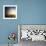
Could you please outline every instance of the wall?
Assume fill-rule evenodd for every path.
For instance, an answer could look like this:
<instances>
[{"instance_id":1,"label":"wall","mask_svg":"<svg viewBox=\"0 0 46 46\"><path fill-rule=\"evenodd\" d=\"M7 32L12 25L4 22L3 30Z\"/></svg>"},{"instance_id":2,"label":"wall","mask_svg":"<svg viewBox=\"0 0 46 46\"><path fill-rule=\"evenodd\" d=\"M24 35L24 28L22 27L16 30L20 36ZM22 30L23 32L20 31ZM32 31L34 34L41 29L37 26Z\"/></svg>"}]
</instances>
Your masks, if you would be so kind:
<instances>
[{"instance_id":1,"label":"wall","mask_svg":"<svg viewBox=\"0 0 46 46\"><path fill-rule=\"evenodd\" d=\"M21 24L46 24L46 0L22 0L21 4L22 3L23 4L22 9L21 22Z\"/></svg>"},{"instance_id":2,"label":"wall","mask_svg":"<svg viewBox=\"0 0 46 46\"><path fill-rule=\"evenodd\" d=\"M0 44L3 43L8 43L8 41L7 37L10 32L16 32L17 35L18 30L17 29L17 25L20 24L46 24L46 0L0 0ZM18 7L17 10L18 8L17 12L17 16L18 16L17 20L4 20L3 17L3 5L7 5L5 4L9 5L8 4L16 5L16 3ZM16 42L17 44L17 39Z\"/></svg>"},{"instance_id":3,"label":"wall","mask_svg":"<svg viewBox=\"0 0 46 46\"><path fill-rule=\"evenodd\" d=\"M0 44L7 44L9 41L8 41L8 35L10 32L16 32L16 35L18 35L17 24L18 24L18 22L20 22L20 17L19 16L20 16L20 11L22 10L19 8L20 7L20 5L18 0L0 0ZM18 19L17 20L8 20L7 19L5 20L5 19L3 19L3 5L18 5ZM18 39L18 37L16 39L15 43L18 43L18 40L17 39ZM19 9L20 9L20 10Z\"/></svg>"}]
</instances>

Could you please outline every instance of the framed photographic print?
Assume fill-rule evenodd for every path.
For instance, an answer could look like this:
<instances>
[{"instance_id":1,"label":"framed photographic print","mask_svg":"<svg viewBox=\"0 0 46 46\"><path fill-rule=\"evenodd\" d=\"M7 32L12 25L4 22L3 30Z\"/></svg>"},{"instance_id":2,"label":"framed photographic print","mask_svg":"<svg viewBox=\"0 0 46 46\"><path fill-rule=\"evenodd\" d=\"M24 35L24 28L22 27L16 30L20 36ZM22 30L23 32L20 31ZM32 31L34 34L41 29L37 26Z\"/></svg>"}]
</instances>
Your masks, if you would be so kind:
<instances>
[{"instance_id":1,"label":"framed photographic print","mask_svg":"<svg viewBox=\"0 0 46 46\"><path fill-rule=\"evenodd\" d=\"M46 41L46 25L39 25L35 24L37 25L29 24L21 24L19 25L18 26L18 37L19 39L18 40L19 42L23 40L27 40L26 41L28 40L35 41Z\"/></svg>"},{"instance_id":2,"label":"framed photographic print","mask_svg":"<svg viewBox=\"0 0 46 46\"><path fill-rule=\"evenodd\" d=\"M17 19L17 5L3 5L3 19Z\"/></svg>"}]
</instances>

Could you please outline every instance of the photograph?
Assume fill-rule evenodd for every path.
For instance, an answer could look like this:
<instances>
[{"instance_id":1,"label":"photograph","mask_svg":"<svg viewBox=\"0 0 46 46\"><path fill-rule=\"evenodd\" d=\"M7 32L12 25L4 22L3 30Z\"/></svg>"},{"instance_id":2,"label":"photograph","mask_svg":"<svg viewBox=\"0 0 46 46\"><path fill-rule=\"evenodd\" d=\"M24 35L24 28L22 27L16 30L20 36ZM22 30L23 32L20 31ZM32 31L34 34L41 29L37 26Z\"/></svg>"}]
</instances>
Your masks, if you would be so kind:
<instances>
[{"instance_id":1,"label":"photograph","mask_svg":"<svg viewBox=\"0 0 46 46\"><path fill-rule=\"evenodd\" d=\"M34 45L34 43L38 44L38 42L40 46L41 44L39 43L43 42L46 42L46 25L33 24L19 24L18 27L18 41L20 46L31 46L33 42ZM43 44L44 43L42 43L42 44Z\"/></svg>"},{"instance_id":2,"label":"photograph","mask_svg":"<svg viewBox=\"0 0 46 46\"><path fill-rule=\"evenodd\" d=\"M46 25L28 25L24 24L26 25L19 25L18 29L19 28L21 29L19 30L20 32L20 40L25 40L38 41L46 41ZM18 32L18 33L19 33L19 32Z\"/></svg>"},{"instance_id":3,"label":"photograph","mask_svg":"<svg viewBox=\"0 0 46 46\"><path fill-rule=\"evenodd\" d=\"M3 19L17 19L17 5L3 5Z\"/></svg>"}]
</instances>

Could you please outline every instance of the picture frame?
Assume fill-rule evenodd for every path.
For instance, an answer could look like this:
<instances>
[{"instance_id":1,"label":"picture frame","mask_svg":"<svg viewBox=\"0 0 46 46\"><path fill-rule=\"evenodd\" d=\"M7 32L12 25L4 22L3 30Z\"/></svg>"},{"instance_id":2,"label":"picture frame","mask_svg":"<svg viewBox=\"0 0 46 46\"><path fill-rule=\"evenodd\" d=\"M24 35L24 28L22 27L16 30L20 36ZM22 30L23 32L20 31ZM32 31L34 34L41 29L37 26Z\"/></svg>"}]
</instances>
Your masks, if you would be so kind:
<instances>
[{"instance_id":1,"label":"picture frame","mask_svg":"<svg viewBox=\"0 0 46 46\"><path fill-rule=\"evenodd\" d=\"M17 19L17 5L3 5L3 19Z\"/></svg>"},{"instance_id":2,"label":"picture frame","mask_svg":"<svg viewBox=\"0 0 46 46\"><path fill-rule=\"evenodd\" d=\"M18 27L18 42L22 42L20 41L24 40L28 41L26 40L37 41L46 41L46 25L44 24L19 24ZM29 31L25 34L24 33L23 31L27 31L27 30ZM27 38L23 37L26 35L27 36L29 36ZM23 33L22 34L22 32L23 32ZM29 35L27 35L27 34L28 34ZM24 34L24 35L23 35L23 34Z\"/></svg>"}]
</instances>

